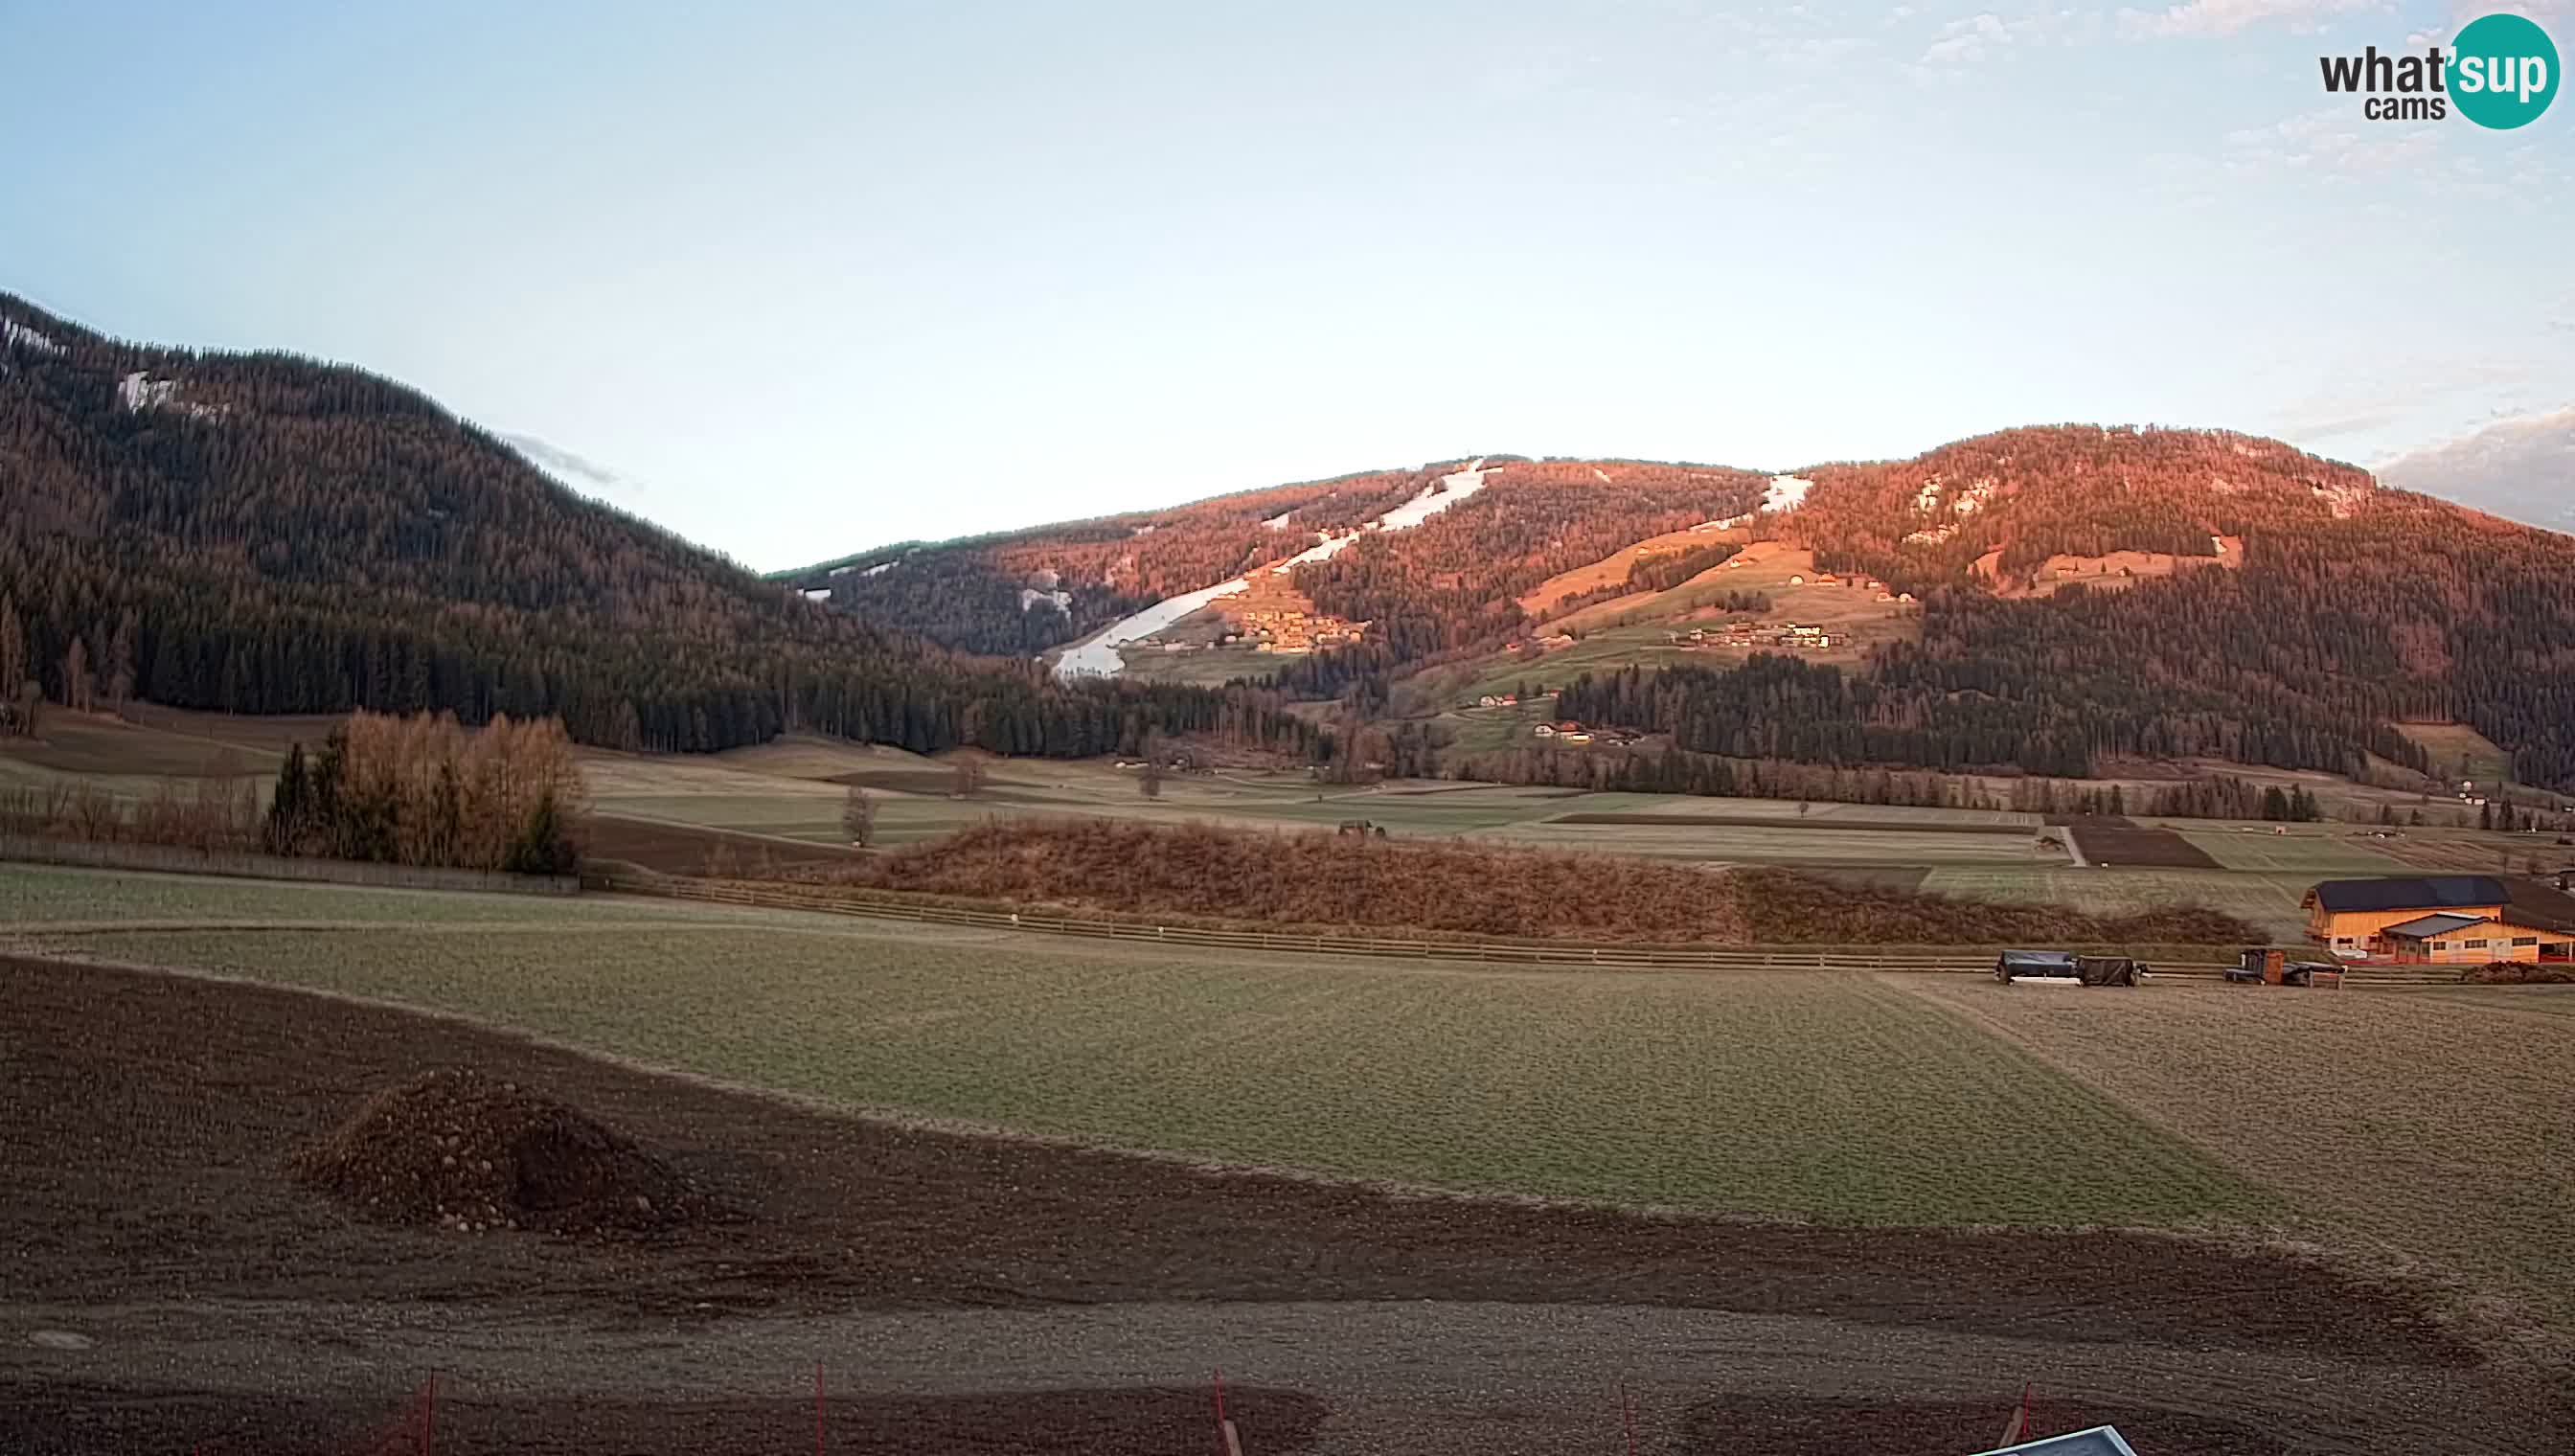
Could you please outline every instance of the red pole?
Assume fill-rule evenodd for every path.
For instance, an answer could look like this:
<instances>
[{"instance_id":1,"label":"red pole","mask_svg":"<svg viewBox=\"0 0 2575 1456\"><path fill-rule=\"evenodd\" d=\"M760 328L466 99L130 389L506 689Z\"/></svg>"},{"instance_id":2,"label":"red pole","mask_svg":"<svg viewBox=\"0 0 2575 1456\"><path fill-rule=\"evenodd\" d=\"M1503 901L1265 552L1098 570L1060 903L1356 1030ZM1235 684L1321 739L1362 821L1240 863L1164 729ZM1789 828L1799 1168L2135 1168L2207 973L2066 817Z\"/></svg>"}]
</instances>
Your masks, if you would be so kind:
<instances>
[{"instance_id":1,"label":"red pole","mask_svg":"<svg viewBox=\"0 0 2575 1456\"><path fill-rule=\"evenodd\" d=\"M420 1456L432 1456L434 1445L435 1417L438 1375L434 1370L430 1375L427 1384L420 1444Z\"/></svg>"},{"instance_id":2,"label":"red pole","mask_svg":"<svg viewBox=\"0 0 2575 1456\"><path fill-rule=\"evenodd\" d=\"M816 1456L824 1456L826 1443L824 1366L818 1361L815 1368L815 1446Z\"/></svg>"},{"instance_id":3,"label":"red pole","mask_svg":"<svg viewBox=\"0 0 2575 1456\"><path fill-rule=\"evenodd\" d=\"M1635 1456L1637 1448L1631 1399L1625 1382L1621 1380L1619 1387L1628 1456Z\"/></svg>"}]
</instances>

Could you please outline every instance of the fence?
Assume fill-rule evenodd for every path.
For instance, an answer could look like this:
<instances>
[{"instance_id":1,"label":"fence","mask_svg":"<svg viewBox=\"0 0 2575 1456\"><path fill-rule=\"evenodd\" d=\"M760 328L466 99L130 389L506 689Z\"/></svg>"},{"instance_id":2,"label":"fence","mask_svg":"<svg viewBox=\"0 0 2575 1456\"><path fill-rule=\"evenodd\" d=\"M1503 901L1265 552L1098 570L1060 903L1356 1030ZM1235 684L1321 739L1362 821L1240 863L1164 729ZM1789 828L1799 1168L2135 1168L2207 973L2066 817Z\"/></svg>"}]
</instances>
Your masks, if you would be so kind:
<instances>
[{"instance_id":1,"label":"fence","mask_svg":"<svg viewBox=\"0 0 2575 1456\"><path fill-rule=\"evenodd\" d=\"M1524 940L1396 938L1156 923L912 900L896 895L867 896L845 891L692 879L618 871L595 873L585 880L589 888L740 905L1175 945L1404 959L1458 959L1484 963L1680 970L1827 969L1989 973L2001 946L1917 946L1827 947L1791 945L1651 946ZM2157 973L2215 978L2227 967L2217 961L2176 963L2149 958ZM2215 947L2170 947L2203 957L2221 954Z\"/></svg>"},{"instance_id":2,"label":"fence","mask_svg":"<svg viewBox=\"0 0 2575 1456\"><path fill-rule=\"evenodd\" d=\"M206 850L177 846L111 841L69 840L0 832L0 860L157 872L325 882L366 886L555 895L577 894L581 883L575 876L532 876L489 871Z\"/></svg>"}]
</instances>

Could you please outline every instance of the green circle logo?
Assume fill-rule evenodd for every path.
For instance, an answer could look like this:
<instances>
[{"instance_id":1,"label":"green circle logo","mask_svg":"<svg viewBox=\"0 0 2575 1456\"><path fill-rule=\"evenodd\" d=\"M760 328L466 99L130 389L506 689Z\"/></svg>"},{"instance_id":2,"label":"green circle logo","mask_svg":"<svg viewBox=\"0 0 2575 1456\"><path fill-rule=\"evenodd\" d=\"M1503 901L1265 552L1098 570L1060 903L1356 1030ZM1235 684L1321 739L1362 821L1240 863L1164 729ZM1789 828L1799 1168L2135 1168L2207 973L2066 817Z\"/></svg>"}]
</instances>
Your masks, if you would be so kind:
<instances>
[{"instance_id":1,"label":"green circle logo","mask_svg":"<svg viewBox=\"0 0 2575 1456\"><path fill-rule=\"evenodd\" d=\"M2447 87L2458 109L2473 122L2492 129L2515 129L2536 120L2548 107L2559 84L2559 56L2553 42L2539 24L2519 15L2496 13L2474 20L2457 34Z\"/></svg>"}]
</instances>

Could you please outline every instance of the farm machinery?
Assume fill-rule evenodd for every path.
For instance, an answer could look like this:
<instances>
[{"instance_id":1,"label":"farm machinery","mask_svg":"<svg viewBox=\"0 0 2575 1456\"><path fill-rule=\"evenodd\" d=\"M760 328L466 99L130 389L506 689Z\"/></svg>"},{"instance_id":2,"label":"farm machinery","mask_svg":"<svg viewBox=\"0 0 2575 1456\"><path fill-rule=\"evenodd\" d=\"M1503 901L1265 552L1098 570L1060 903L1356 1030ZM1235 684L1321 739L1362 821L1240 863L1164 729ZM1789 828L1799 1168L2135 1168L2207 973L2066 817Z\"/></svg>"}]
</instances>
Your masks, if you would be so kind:
<instances>
[{"instance_id":1,"label":"farm machinery","mask_svg":"<svg viewBox=\"0 0 2575 1456\"><path fill-rule=\"evenodd\" d=\"M2072 952L2040 950L2004 950L1997 958L1993 974L2002 983L2062 986L2135 986L2150 974L2148 965L2131 957L2103 955L2078 955Z\"/></svg>"},{"instance_id":2,"label":"farm machinery","mask_svg":"<svg viewBox=\"0 0 2575 1456\"><path fill-rule=\"evenodd\" d=\"M2242 950L2239 964L2225 969L2224 978L2229 984L2259 984L2307 987L2322 983L2340 985L2344 967L2338 962L2289 960L2282 949L2265 947L2248 947Z\"/></svg>"}]
</instances>

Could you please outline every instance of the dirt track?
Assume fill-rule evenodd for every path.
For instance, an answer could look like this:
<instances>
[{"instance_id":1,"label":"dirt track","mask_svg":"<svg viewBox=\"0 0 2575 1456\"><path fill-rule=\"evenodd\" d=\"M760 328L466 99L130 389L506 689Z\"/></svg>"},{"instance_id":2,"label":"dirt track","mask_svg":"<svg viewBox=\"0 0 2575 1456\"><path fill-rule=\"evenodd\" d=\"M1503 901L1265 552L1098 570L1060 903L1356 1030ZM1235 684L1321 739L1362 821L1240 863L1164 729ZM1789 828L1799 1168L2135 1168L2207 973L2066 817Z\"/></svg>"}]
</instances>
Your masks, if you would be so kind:
<instances>
[{"instance_id":1,"label":"dirt track","mask_svg":"<svg viewBox=\"0 0 2575 1456\"><path fill-rule=\"evenodd\" d=\"M392 1418L428 1369L446 1372L440 1450L781 1451L811 1442L811 1367L830 1370L835 1451L1203 1451L1212 1447L1196 1387L1216 1365L1247 1385L1238 1405L1253 1452L1614 1449L1617 1383L1632 1388L1645 1451L1839 1452L1874 1434L1920 1441L1998 1421L2027 1378L2046 1409L2119 1420L2147 1453L2556 1450L2570 1445L2567 1397L2492 1374L2400 1294L2357 1287L2302 1265L2177 1240L1792 1229L1393 1194L886 1126L637 1071L471 1027L275 989L36 962L0 962L1 1450L343 1451ZM459 1063L541 1085L655 1146L746 1211L743 1221L648 1239L572 1242L362 1225L283 1178L282 1161L377 1086L428 1066ZM37 1330L70 1330L96 1342L75 1351L29 1344Z\"/></svg>"}]
</instances>

